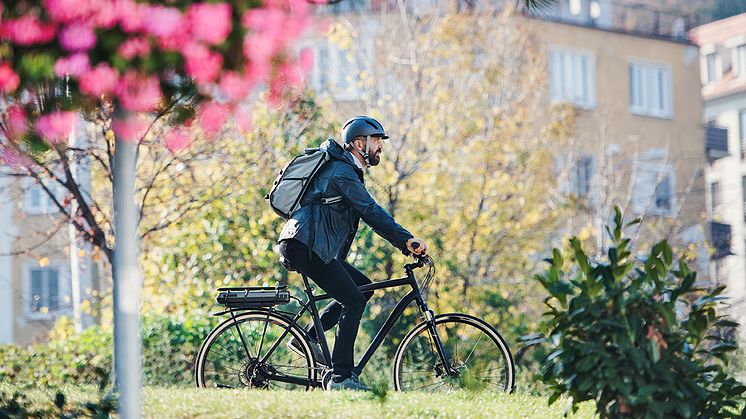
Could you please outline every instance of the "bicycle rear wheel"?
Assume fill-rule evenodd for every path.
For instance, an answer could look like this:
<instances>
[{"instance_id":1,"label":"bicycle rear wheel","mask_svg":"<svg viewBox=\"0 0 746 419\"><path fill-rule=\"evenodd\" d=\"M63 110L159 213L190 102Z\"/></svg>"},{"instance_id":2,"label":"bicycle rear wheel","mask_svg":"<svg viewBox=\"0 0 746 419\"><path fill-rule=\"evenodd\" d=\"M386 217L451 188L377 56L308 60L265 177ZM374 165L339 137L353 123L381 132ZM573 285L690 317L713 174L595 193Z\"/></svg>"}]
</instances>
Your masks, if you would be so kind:
<instances>
[{"instance_id":1,"label":"bicycle rear wheel","mask_svg":"<svg viewBox=\"0 0 746 419\"><path fill-rule=\"evenodd\" d=\"M290 323L284 316L268 311L257 310L240 314L221 323L208 335L198 353L195 363L195 379L198 387L224 388L307 389L311 388L317 380L316 367L310 349L301 330L296 326L290 327ZM301 354L289 349L286 344L294 337L301 347ZM261 361L270 350L272 351L265 362ZM283 337L281 336L287 329L288 333Z\"/></svg>"},{"instance_id":2,"label":"bicycle rear wheel","mask_svg":"<svg viewBox=\"0 0 746 419\"><path fill-rule=\"evenodd\" d=\"M504 340L495 329L482 320L465 314L444 314L435 317L437 333L453 373L449 374L437 352L434 338L427 321L421 323L406 335L396 353L394 367L394 386L397 391L446 391L459 389L478 390L488 390L506 392L512 391L514 383L514 366L511 354Z\"/></svg>"}]
</instances>

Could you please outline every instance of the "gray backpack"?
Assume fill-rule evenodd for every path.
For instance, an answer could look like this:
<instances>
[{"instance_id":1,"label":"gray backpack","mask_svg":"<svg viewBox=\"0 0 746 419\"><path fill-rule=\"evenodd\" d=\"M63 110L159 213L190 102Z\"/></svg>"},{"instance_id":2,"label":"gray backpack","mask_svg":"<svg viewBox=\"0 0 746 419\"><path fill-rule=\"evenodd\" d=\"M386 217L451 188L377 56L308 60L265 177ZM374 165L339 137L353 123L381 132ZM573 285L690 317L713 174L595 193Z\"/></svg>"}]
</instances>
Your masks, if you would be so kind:
<instances>
[{"instance_id":1,"label":"gray backpack","mask_svg":"<svg viewBox=\"0 0 746 419\"><path fill-rule=\"evenodd\" d=\"M280 216L287 220L300 208L302 199L308 187L315 176L319 171L330 159L328 151L317 148L305 149L304 154L293 158L278 174L270 191L265 197L274 211ZM342 201L341 195L330 198L324 198L318 203L327 204Z\"/></svg>"}]
</instances>

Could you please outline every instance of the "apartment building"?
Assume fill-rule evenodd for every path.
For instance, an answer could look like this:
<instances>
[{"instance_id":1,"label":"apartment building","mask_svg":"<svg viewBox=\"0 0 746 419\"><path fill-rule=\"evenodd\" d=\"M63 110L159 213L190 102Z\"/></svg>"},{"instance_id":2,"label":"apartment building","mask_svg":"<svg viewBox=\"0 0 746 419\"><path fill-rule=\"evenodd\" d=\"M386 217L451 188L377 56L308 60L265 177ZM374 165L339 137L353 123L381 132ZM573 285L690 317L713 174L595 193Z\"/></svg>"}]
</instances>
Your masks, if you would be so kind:
<instances>
[{"instance_id":1,"label":"apartment building","mask_svg":"<svg viewBox=\"0 0 746 419\"><path fill-rule=\"evenodd\" d=\"M95 293L99 288L98 264L93 259L89 248L75 239L75 234L60 215L56 206L39 184L27 177L13 176L20 171L10 167L1 167L0 175L0 343L10 343L23 344L43 341L59 316L73 317L73 296L79 293L83 308L81 326L89 325L93 320L84 309L96 301ZM85 185L90 185L90 176L86 167L78 167L77 175L80 182ZM58 197L61 203L65 199L62 187L51 182L46 184ZM85 134L81 127L75 134L83 141Z\"/></svg>"},{"instance_id":2,"label":"apartment building","mask_svg":"<svg viewBox=\"0 0 746 419\"><path fill-rule=\"evenodd\" d=\"M640 7L630 8L608 0L559 0L552 8L542 10L536 15L519 14L515 16L530 33L534 44L546 59L548 84L538 87L544 96L545 109L556 103L570 103L578 109L578 123L572 146L557 156L564 190L580 203L581 210L567 224L571 233L590 223L594 227L598 248L604 244L603 226L611 221L614 205L621 205L628 217L643 216L645 221L636 235L640 242L650 243L666 238L680 250L695 248L696 265L701 281L709 277L709 256L707 242L712 241L706 215L704 167L708 164L705 152L706 129L702 121L703 106L700 94L699 48L688 40L686 31L690 22L685 18ZM390 49L375 52L371 41L350 52L322 40L316 44L317 62L311 81L316 90L329 93L341 109L353 109L361 94L357 84L367 62L391 56ZM428 13L492 13L506 5L504 1L454 3L435 0L405 2L403 13L396 13L396 3L356 1L327 6L327 13L357 29L376 34L376 19L400 19L403 14L416 17Z\"/></svg>"},{"instance_id":3,"label":"apartment building","mask_svg":"<svg viewBox=\"0 0 746 419\"><path fill-rule=\"evenodd\" d=\"M708 129L714 133L708 145L711 151L710 160L706 171L708 214L721 235L723 244L713 256L712 271L713 278L720 284L727 285L729 295L742 324L746 324L746 102L746 13L694 28L690 32L690 38L700 46L701 90L704 101L704 120L708 125Z\"/></svg>"}]
</instances>

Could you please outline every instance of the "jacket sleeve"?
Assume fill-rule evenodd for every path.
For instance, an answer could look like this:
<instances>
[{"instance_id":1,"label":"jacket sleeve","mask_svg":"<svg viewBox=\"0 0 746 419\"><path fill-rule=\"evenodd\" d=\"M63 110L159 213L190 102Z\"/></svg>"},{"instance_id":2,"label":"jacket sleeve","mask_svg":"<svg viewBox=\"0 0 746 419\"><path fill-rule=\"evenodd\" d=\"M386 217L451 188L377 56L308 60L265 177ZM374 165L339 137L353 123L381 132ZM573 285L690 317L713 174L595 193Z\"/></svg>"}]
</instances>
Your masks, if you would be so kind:
<instances>
[{"instance_id":1,"label":"jacket sleeve","mask_svg":"<svg viewBox=\"0 0 746 419\"><path fill-rule=\"evenodd\" d=\"M410 253L405 244L413 235L396 222L390 214L373 199L355 173L351 170L340 169L333 176L331 184L349 205L353 209L359 213L364 222L370 226L375 232L406 254Z\"/></svg>"}]
</instances>

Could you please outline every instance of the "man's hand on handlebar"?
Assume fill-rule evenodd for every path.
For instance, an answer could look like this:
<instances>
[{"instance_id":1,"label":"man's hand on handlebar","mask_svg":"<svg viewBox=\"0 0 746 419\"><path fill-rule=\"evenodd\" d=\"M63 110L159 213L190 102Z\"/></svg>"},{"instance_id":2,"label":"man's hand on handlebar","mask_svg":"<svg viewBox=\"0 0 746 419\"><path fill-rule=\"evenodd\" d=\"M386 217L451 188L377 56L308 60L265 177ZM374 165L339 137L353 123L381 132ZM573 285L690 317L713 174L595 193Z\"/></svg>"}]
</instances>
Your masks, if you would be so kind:
<instances>
[{"instance_id":1,"label":"man's hand on handlebar","mask_svg":"<svg viewBox=\"0 0 746 419\"><path fill-rule=\"evenodd\" d=\"M407 241L406 245L408 250L410 251L413 256L418 256L422 257L427 256L428 252L428 248L424 240L417 238L412 238Z\"/></svg>"}]
</instances>

